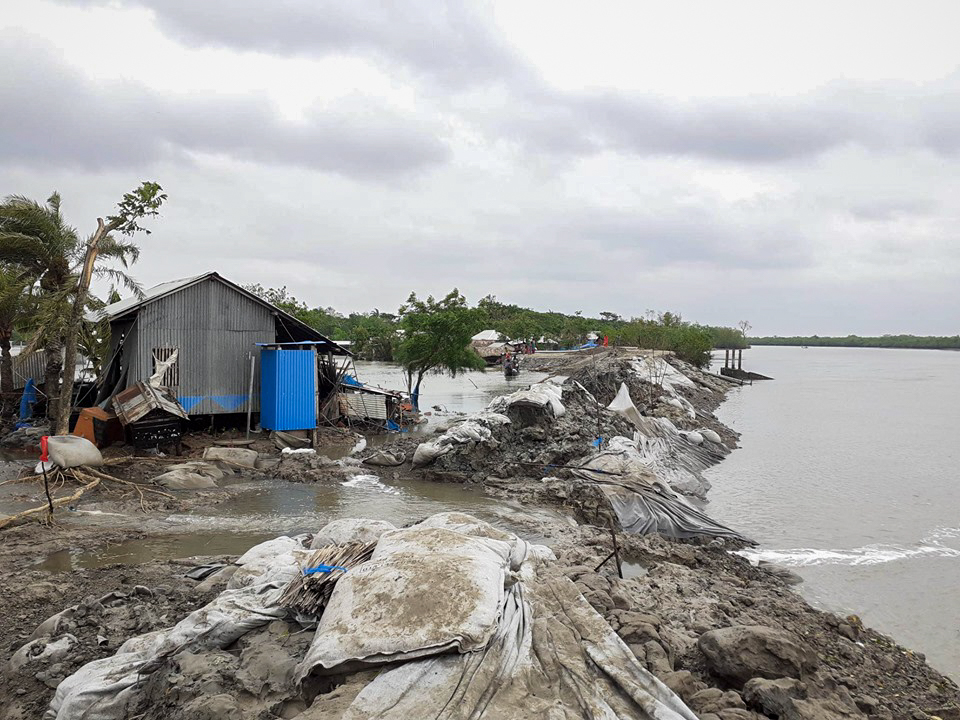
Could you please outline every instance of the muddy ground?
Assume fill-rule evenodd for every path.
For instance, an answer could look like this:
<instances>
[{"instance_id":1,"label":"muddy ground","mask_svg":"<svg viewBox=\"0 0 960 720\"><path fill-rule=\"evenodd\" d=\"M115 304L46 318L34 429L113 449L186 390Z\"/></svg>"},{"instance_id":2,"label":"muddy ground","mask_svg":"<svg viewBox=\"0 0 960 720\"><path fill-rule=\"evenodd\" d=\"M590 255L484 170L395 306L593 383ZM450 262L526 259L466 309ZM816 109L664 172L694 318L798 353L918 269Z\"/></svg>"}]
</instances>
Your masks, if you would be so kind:
<instances>
[{"instance_id":1,"label":"muddy ground","mask_svg":"<svg viewBox=\"0 0 960 720\"><path fill-rule=\"evenodd\" d=\"M617 535L626 577L620 580L614 559L597 568L612 550L611 530L585 524L584 499L571 496L569 474L561 469L546 474L515 464L507 471L501 452L474 460L465 455L448 466L413 469L408 462L379 472L436 480L477 483L493 494L566 511L568 520L530 520L530 530L556 551L558 570L572 579L646 667L676 691L703 720L734 720L767 717L831 720L841 718L960 718L958 686L926 665L922 654L898 646L893 640L862 626L857 617L842 618L813 609L792 589L797 577L776 568L754 567L733 552L737 546L717 540L676 541L656 536ZM59 681L90 660L110 655L128 637L171 625L212 598L219 588L183 577L190 566L232 558L208 557L52 573L34 567L46 556L61 549L87 550L154 532L152 522L192 503L216 503L231 495L228 487L157 500L143 512L135 492L100 493L83 505L125 514L126 519L91 526L66 520L51 528L32 523L0 531L0 582L5 590L0 605L0 675L1 719L41 717ZM148 692L152 702L142 718L183 717L333 718L346 703L358 678L346 677L321 690L313 711L295 690L263 673L264 652L277 669L299 656L313 632L275 622L219 653L174 656ZM676 413L662 397L639 384L630 391L642 412L668 415L680 427L709 427L719 433L728 449L736 446L737 434L711 417L724 396L722 382L703 377L696 387L680 390L698 411L693 420ZM615 394L621 372L614 367L596 367L598 358L577 359L578 365L556 363L550 370L578 376L588 390L605 403ZM530 454L538 462L576 461L564 443L551 441L548 429L515 437L509 460ZM303 482L339 482L336 469L316 460L285 465L270 474ZM108 469L129 481L142 482L162 470L165 458L122 462ZM24 648L44 620L68 608L75 608L52 633L53 651ZM420 439L401 438L385 448L410 456ZM329 445L331 456L350 441L345 435ZM186 454L199 457L204 442L199 440ZM610 430L618 429L619 419L605 418Z\"/></svg>"}]
</instances>

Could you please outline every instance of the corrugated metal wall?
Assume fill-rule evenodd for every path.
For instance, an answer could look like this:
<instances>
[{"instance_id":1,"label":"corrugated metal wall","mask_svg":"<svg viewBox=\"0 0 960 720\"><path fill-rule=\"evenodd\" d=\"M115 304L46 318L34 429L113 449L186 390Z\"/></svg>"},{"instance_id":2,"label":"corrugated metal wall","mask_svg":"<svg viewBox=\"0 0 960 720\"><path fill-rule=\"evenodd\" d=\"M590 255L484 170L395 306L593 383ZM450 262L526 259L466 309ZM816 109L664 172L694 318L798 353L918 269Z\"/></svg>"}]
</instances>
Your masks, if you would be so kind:
<instances>
[{"instance_id":1,"label":"corrugated metal wall","mask_svg":"<svg viewBox=\"0 0 960 720\"><path fill-rule=\"evenodd\" d=\"M262 428L282 431L311 429L317 427L317 414L316 403L317 363L314 349L274 349L264 348L262 352L262 410L260 420Z\"/></svg>"},{"instance_id":2,"label":"corrugated metal wall","mask_svg":"<svg viewBox=\"0 0 960 720\"><path fill-rule=\"evenodd\" d=\"M148 379L153 370L153 349L178 347L180 387L174 392L190 415L246 412L251 353L260 358L255 343L274 342L276 338L275 321L269 310L213 278L150 303L139 310L139 317L127 340L125 352L129 370L127 386ZM253 412L259 412L259 358L254 373Z\"/></svg>"}]
</instances>

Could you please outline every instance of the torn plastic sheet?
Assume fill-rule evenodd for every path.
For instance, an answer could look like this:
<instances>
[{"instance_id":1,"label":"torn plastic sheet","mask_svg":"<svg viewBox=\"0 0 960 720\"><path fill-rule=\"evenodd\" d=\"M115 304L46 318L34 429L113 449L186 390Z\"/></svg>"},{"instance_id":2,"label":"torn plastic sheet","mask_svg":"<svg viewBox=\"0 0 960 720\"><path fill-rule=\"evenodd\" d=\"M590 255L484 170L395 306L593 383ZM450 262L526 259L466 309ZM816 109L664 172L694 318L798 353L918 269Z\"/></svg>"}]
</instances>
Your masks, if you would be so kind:
<instances>
[{"instance_id":1,"label":"torn plastic sheet","mask_svg":"<svg viewBox=\"0 0 960 720\"><path fill-rule=\"evenodd\" d=\"M494 398L488 406L488 410L503 414L511 407L516 405L533 407L543 409L548 407L555 418L563 415L566 411L562 401L562 387L552 382L548 379L534 384L528 388L517 391L509 395Z\"/></svg>"},{"instance_id":2,"label":"torn plastic sheet","mask_svg":"<svg viewBox=\"0 0 960 720\"><path fill-rule=\"evenodd\" d=\"M433 567L433 583L399 602L356 594L344 583L364 566L357 566L339 580L325 615L340 602L340 619L380 610L379 630L387 630L388 637L341 638L355 644L344 654L344 644L325 647L322 626L303 660L304 674L311 674L315 651L347 658L370 650L375 654L359 658L369 665L382 663L380 671L363 688L341 716L353 720L412 718L419 720L465 720L485 717L524 720L547 717L562 720L696 720L696 715L669 689L647 671L609 625L584 599L575 584L556 570L552 550L531 544L473 517L457 512L432 516L419 525L384 533L369 564L393 565L401 577L389 581L407 585L426 578ZM279 559L253 585L225 592L172 628L129 639L114 656L89 663L61 683L46 718L60 720L120 720L140 713L157 693L164 693L163 660L182 651L197 653L228 646L247 632L285 614L276 604L284 585L300 572L299 562L288 562L289 539L276 539L246 553L250 565L276 550ZM481 614L464 613L455 621L442 615L460 596L450 582L465 574L489 584L476 595ZM401 662L411 645L408 634L430 624L441 641L419 649L423 656ZM461 561L455 570L437 562L438 554ZM489 567L479 574L465 569L474 559ZM442 641L451 638L469 638L463 646ZM370 586L369 591L390 593L390 588ZM302 692L294 683L287 689L293 696ZM416 566L398 561L416 557ZM164 702L177 703L175 692ZM435 606L430 602L432 596L442 597ZM325 702L322 694L313 703Z\"/></svg>"},{"instance_id":3,"label":"torn plastic sheet","mask_svg":"<svg viewBox=\"0 0 960 720\"><path fill-rule=\"evenodd\" d=\"M746 537L714 520L701 511L691 506L655 473L638 448L637 442L621 437L614 437L608 443L607 450L596 456L573 472L578 477L595 483L607 498L624 531L641 534L658 533L671 537L684 538L699 536L723 537L751 543Z\"/></svg>"},{"instance_id":4,"label":"torn plastic sheet","mask_svg":"<svg viewBox=\"0 0 960 720\"><path fill-rule=\"evenodd\" d=\"M553 554L546 546L531 546L472 517L454 513L434 516L404 535L385 536L377 550L383 559L410 551L410 544L430 545L429 537L449 537L453 547L475 551L469 539L495 543L486 546L502 558L506 581L498 615L487 642L473 651L436 654L399 664L389 664L360 691L342 717L346 720L384 720L401 717L429 720L465 720L484 717L524 720L549 717L559 720L604 719L694 720L697 716L670 690L645 669L603 618L589 605L572 582L552 569ZM426 523L447 532L416 536ZM334 597L346 587L338 583Z\"/></svg>"}]
</instances>

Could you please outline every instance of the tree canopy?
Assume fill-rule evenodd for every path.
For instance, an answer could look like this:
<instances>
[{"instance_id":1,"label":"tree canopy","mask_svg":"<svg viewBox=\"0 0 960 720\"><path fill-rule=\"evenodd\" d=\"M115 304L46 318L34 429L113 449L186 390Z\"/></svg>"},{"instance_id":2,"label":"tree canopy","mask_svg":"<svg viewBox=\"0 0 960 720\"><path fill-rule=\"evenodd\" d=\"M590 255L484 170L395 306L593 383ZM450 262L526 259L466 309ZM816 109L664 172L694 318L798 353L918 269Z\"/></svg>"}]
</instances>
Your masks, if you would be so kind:
<instances>
[{"instance_id":1,"label":"tree canopy","mask_svg":"<svg viewBox=\"0 0 960 720\"><path fill-rule=\"evenodd\" d=\"M415 406L424 375L431 372L448 372L452 377L465 370L477 370L485 368L485 363L470 345L471 338L479 327L479 314L468 306L466 299L456 288L442 299L436 301L431 295L422 301L415 293L411 293L407 301L399 310L399 338L394 351L394 359L403 366L408 390Z\"/></svg>"}]
</instances>

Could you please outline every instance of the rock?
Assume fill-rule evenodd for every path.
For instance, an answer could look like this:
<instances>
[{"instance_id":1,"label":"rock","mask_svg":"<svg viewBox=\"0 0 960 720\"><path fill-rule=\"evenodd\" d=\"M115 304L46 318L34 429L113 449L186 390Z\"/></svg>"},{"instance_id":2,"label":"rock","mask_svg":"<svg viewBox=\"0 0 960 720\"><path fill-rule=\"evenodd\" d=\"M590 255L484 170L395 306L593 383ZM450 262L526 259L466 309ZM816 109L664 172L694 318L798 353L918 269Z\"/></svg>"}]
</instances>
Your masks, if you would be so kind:
<instances>
[{"instance_id":1,"label":"rock","mask_svg":"<svg viewBox=\"0 0 960 720\"><path fill-rule=\"evenodd\" d=\"M734 691L724 691L718 688L708 688L699 691L687 700L690 707L699 713L715 713L725 709L738 708L743 710L746 706L740 694Z\"/></svg>"},{"instance_id":2,"label":"rock","mask_svg":"<svg viewBox=\"0 0 960 720\"><path fill-rule=\"evenodd\" d=\"M691 697L706 687L705 684L695 678L689 671L683 670L665 673L658 678L685 702L688 702Z\"/></svg>"},{"instance_id":3,"label":"rock","mask_svg":"<svg viewBox=\"0 0 960 720\"><path fill-rule=\"evenodd\" d=\"M706 658L708 666L715 674L729 681L736 687L741 687L749 680L756 677L774 679L785 677L798 678L815 669L818 663L816 655L794 635L783 630L762 626L733 626L707 632L698 639L698 647Z\"/></svg>"},{"instance_id":4,"label":"rock","mask_svg":"<svg viewBox=\"0 0 960 720\"><path fill-rule=\"evenodd\" d=\"M622 624L619 633L622 639L627 642L638 642L642 643L648 640L654 640L660 643L661 638L656 628L652 625L648 623Z\"/></svg>"},{"instance_id":5,"label":"rock","mask_svg":"<svg viewBox=\"0 0 960 720\"><path fill-rule=\"evenodd\" d=\"M894 658L888 655L882 656L878 662L881 668L882 669L888 672L893 672L896 668L896 662Z\"/></svg>"},{"instance_id":6,"label":"rock","mask_svg":"<svg viewBox=\"0 0 960 720\"><path fill-rule=\"evenodd\" d=\"M652 640L643 644L648 670L659 677L674 671L666 650L657 642Z\"/></svg>"},{"instance_id":7,"label":"rock","mask_svg":"<svg viewBox=\"0 0 960 720\"><path fill-rule=\"evenodd\" d=\"M722 720L755 720L755 715L747 710L738 708L729 708L718 711L717 716Z\"/></svg>"},{"instance_id":8,"label":"rock","mask_svg":"<svg viewBox=\"0 0 960 720\"><path fill-rule=\"evenodd\" d=\"M818 698L809 697L807 687L804 683L792 678L783 678L776 680L754 678L744 685L743 696L748 705L770 716L776 717L780 720L847 720L865 717L857 708L840 697Z\"/></svg>"},{"instance_id":9,"label":"rock","mask_svg":"<svg viewBox=\"0 0 960 720\"><path fill-rule=\"evenodd\" d=\"M852 626L846 623L841 623L837 628L839 633L855 643L859 637L859 632Z\"/></svg>"},{"instance_id":10,"label":"rock","mask_svg":"<svg viewBox=\"0 0 960 720\"><path fill-rule=\"evenodd\" d=\"M240 716L240 710L234 697L225 693L198 698L190 702L185 709L185 716L198 720L231 720Z\"/></svg>"},{"instance_id":11,"label":"rock","mask_svg":"<svg viewBox=\"0 0 960 720\"><path fill-rule=\"evenodd\" d=\"M869 714L875 713L879 706L879 701L871 696L864 695L857 698L856 703L857 707L863 712Z\"/></svg>"}]
</instances>

